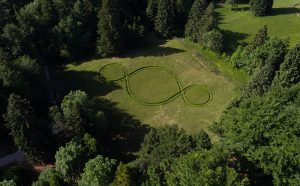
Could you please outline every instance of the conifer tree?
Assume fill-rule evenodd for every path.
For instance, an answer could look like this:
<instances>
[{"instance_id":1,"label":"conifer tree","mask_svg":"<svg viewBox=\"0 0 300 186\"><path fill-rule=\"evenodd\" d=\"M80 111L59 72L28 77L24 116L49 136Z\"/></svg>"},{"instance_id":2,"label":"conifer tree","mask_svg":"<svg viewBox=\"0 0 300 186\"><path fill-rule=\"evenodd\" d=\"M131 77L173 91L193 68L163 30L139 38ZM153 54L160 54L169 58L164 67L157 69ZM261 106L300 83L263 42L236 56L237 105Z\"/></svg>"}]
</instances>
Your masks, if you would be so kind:
<instances>
[{"instance_id":1,"label":"conifer tree","mask_svg":"<svg viewBox=\"0 0 300 186\"><path fill-rule=\"evenodd\" d=\"M253 14L253 15L258 16L265 16L270 14L272 9L273 4L273 0L250 0L250 7Z\"/></svg>"},{"instance_id":2,"label":"conifer tree","mask_svg":"<svg viewBox=\"0 0 300 186\"><path fill-rule=\"evenodd\" d=\"M157 6L158 0L148 0L148 2L146 12L148 18L153 22L155 21L155 19L157 12Z\"/></svg>"},{"instance_id":3,"label":"conifer tree","mask_svg":"<svg viewBox=\"0 0 300 186\"><path fill-rule=\"evenodd\" d=\"M118 5L117 0L103 0L101 9L100 9L98 17L98 34L97 49L97 53L103 55L103 56L116 54L119 53L122 45L121 37L121 33L122 25L120 17L120 13L118 9Z\"/></svg>"},{"instance_id":4,"label":"conifer tree","mask_svg":"<svg viewBox=\"0 0 300 186\"><path fill-rule=\"evenodd\" d=\"M204 0L196 0L193 4L191 10L188 21L186 25L185 31L185 35L195 42L200 42L202 38L203 30L202 32L203 26L203 19L202 19L206 12L206 4Z\"/></svg>"},{"instance_id":5,"label":"conifer tree","mask_svg":"<svg viewBox=\"0 0 300 186\"><path fill-rule=\"evenodd\" d=\"M299 43L292 49L291 49L285 57L285 60L283 64L281 65L280 70L280 81L282 86L288 87L293 85L299 82L300 80L300 43Z\"/></svg>"},{"instance_id":6,"label":"conifer tree","mask_svg":"<svg viewBox=\"0 0 300 186\"><path fill-rule=\"evenodd\" d=\"M24 99L17 95L11 94L8 100L7 112L4 116L5 122L5 126L10 132L10 136L12 136L15 145L21 150L25 151L31 160L41 160L41 155L39 151L35 148L37 141L42 139L36 139L39 135L39 131L37 131L36 118L30 103L28 100Z\"/></svg>"},{"instance_id":7,"label":"conifer tree","mask_svg":"<svg viewBox=\"0 0 300 186\"><path fill-rule=\"evenodd\" d=\"M160 36L164 38L168 38L172 36L172 32L174 28L175 8L175 4L173 0L160 0L158 1L158 5L157 14L155 20L155 30Z\"/></svg>"},{"instance_id":8,"label":"conifer tree","mask_svg":"<svg viewBox=\"0 0 300 186\"><path fill-rule=\"evenodd\" d=\"M255 36L252 42L252 46L255 48L263 45L265 42L266 41L268 40L268 30L266 25L264 25L261 29L260 28L258 32Z\"/></svg>"}]
</instances>

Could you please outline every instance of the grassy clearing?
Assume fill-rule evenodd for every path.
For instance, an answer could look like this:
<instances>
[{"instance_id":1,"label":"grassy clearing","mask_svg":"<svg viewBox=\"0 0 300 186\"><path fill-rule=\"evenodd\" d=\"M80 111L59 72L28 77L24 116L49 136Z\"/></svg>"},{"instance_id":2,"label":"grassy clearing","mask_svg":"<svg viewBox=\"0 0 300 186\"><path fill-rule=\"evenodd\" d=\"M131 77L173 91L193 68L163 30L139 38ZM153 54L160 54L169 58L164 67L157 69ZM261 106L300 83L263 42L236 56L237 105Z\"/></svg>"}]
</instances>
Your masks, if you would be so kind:
<instances>
[{"instance_id":1,"label":"grassy clearing","mask_svg":"<svg viewBox=\"0 0 300 186\"><path fill-rule=\"evenodd\" d=\"M166 124L177 124L192 134L202 129L206 130L213 122L217 120L225 108L230 102L234 95L234 88L245 81L245 76L227 66L226 64L218 65L221 61L212 63L209 60L200 62L193 57L196 50L190 42L178 39L174 39L167 42L154 45L143 49L139 49L133 52L118 58L113 58L97 59L70 64L66 66L63 74L66 88L70 90L80 89L88 92L90 95L102 97L117 103L117 107L123 110L133 116L144 124L148 124L153 127L157 127ZM146 106L141 104L133 99L127 94L125 83L121 81L105 85L100 80L98 73L99 69L105 65L111 63L119 63L126 67L129 73L146 66L159 66L173 71L179 78L183 87L191 85L204 85L212 92L214 98L211 103L203 107L193 107L184 103L184 99L178 98L168 104L157 106ZM156 71L148 70L133 75L130 79L130 85L133 92L144 99L158 101L166 98L178 90L176 80L163 71ZM104 76L109 79L123 78L124 72L118 68L104 69ZM189 100L195 102L207 98L207 96L199 97L204 91L197 88L186 92ZM209 58L213 60L218 58L212 55ZM210 68L204 68L203 64L207 64Z\"/></svg>"},{"instance_id":2,"label":"grassy clearing","mask_svg":"<svg viewBox=\"0 0 300 186\"><path fill-rule=\"evenodd\" d=\"M244 42L248 42L252 40L258 29L262 27L263 25L267 25L271 36L283 38L290 38L290 45L293 46L300 41L300 0L275 0L274 2L273 11L272 15L264 17L254 17L250 12L248 4L243 4L238 6L237 10L232 11L230 5L218 5L217 12L219 15L219 19L220 21L219 26L225 33L225 39L227 52L232 52L237 45Z\"/></svg>"}]
</instances>

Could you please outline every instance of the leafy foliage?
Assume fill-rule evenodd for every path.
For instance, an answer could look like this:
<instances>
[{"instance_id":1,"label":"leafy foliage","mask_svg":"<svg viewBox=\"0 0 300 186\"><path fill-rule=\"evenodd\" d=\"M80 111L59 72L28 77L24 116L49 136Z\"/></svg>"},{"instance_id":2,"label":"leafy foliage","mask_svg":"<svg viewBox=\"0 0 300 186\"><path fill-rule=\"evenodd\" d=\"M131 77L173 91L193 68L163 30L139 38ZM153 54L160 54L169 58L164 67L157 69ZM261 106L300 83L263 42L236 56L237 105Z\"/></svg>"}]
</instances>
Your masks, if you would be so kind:
<instances>
[{"instance_id":1,"label":"leafy foliage","mask_svg":"<svg viewBox=\"0 0 300 186\"><path fill-rule=\"evenodd\" d=\"M0 182L0 186L16 186L16 183L12 180L4 180Z\"/></svg>"},{"instance_id":2,"label":"leafy foliage","mask_svg":"<svg viewBox=\"0 0 300 186\"><path fill-rule=\"evenodd\" d=\"M122 163L120 163L115 174L115 178L112 184L110 185L115 186L120 186L118 185L126 186L130 186L135 185L135 184L132 177L130 172L130 168L126 165Z\"/></svg>"},{"instance_id":3,"label":"leafy foliage","mask_svg":"<svg viewBox=\"0 0 300 186\"><path fill-rule=\"evenodd\" d=\"M83 138L75 138L65 145L65 147L60 147L58 151L57 151L55 155L56 165L56 171L63 175L66 180L69 181L78 176L79 174L82 170L85 163L88 159L93 157L96 155L97 151L97 145L95 141L90 135L86 134L85 134Z\"/></svg>"},{"instance_id":4,"label":"leafy foliage","mask_svg":"<svg viewBox=\"0 0 300 186\"><path fill-rule=\"evenodd\" d=\"M226 153L216 148L208 151L204 150L189 153L186 155L184 155L174 161L168 174L167 175L167 184L170 185L206 185L240 185L249 185L249 181L248 178L241 178L234 168L230 167L230 163L232 163L227 160L230 158Z\"/></svg>"},{"instance_id":5,"label":"leafy foliage","mask_svg":"<svg viewBox=\"0 0 300 186\"><path fill-rule=\"evenodd\" d=\"M290 50L285 57L284 63L280 66L280 79L281 85L286 86L291 86L299 82L300 80L300 43L296 45L296 47Z\"/></svg>"},{"instance_id":6,"label":"leafy foliage","mask_svg":"<svg viewBox=\"0 0 300 186\"><path fill-rule=\"evenodd\" d=\"M192 136L195 146L194 149L195 150L210 149L212 147L212 143L211 140L208 135L204 130L200 130L200 131Z\"/></svg>"},{"instance_id":7,"label":"leafy foliage","mask_svg":"<svg viewBox=\"0 0 300 186\"><path fill-rule=\"evenodd\" d=\"M246 89L245 93L249 95L251 94L262 95L268 91L271 87L275 75L275 71L274 67L268 64L256 71L255 75L254 73Z\"/></svg>"},{"instance_id":8,"label":"leafy foliage","mask_svg":"<svg viewBox=\"0 0 300 186\"><path fill-rule=\"evenodd\" d=\"M209 32L203 34L202 39L204 47L213 51L217 53L220 53L222 51L223 47L223 37L221 32L217 30L213 30Z\"/></svg>"},{"instance_id":9,"label":"leafy foliage","mask_svg":"<svg viewBox=\"0 0 300 186\"><path fill-rule=\"evenodd\" d=\"M37 125L39 124L29 101L15 94L11 94L8 100L7 112L4 116L5 122L5 127L9 130L15 144L19 149L26 152L29 159L34 160L42 160L43 149L43 145L46 145L45 137L43 137L43 132L41 133L43 127Z\"/></svg>"},{"instance_id":10,"label":"leafy foliage","mask_svg":"<svg viewBox=\"0 0 300 186\"><path fill-rule=\"evenodd\" d=\"M191 138L183 129L179 129L176 125L168 126L162 127L158 129L153 129L145 136L144 141L141 146L141 149L139 153L139 157L146 160L151 164L155 164L160 162L164 159L170 160L188 152L192 150L192 143Z\"/></svg>"},{"instance_id":11,"label":"leafy foliage","mask_svg":"<svg viewBox=\"0 0 300 186\"><path fill-rule=\"evenodd\" d=\"M255 72L257 68L260 68L268 64L274 68L276 70L278 69L281 63L282 63L287 52L287 42L284 40L276 38L270 38L262 45L255 48L254 49L252 45L249 45L245 47L239 47L236 51L231 57L229 61L229 63L235 67L240 68L244 70L249 74L251 75Z\"/></svg>"},{"instance_id":12,"label":"leafy foliage","mask_svg":"<svg viewBox=\"0 0 300 186\"><path fill-rule=\"evenodd\" d=\"M206 1L202 0L196 0L193 4L190 12L188 21L185 28L185 35L191 39L193 41L198 43L202 41L203 34L215 28L215 23L213 11L213 4L207 5Z\"/></svg>"},{"instance_id":13,"label":"leafy foliage","mask_svg":"<svg viewBox=\"0 0 300 186\"><path fill-rule=\"evenodd\" d=\"M97 157L88 161L85 166L84 171L81 175L81 179L77 182L79 186L84 186L95 185L104 186L108 185L112 182L115 175L115 171L117 166L117 164L116 160L112 160L99 155Z\"/></svg>"},{"instance_id":14,"label":"leafy foliage","mask_svg":"<svg viewBox=\"0 0 300 186\"><path fill-rule=\"evenodd\" d=\"M158 3L157 14L155 18L155 30L158 34L164 38L169 38L173 35L172 33L174 28L173 26L175 22L175 5L174 0L158 0Z\"/></svg>"},{"instance_id":15,"label":"leafy foliage","mask_svg":"<svg viewBox=\"0 0 300 186\"><path fill-rule=\"evenodd\" d=\"M145 136L144 141L141 146L140 152L139 153L139 157L141 161L141 166L146 166L145 170L146 179L146 183L154 185L160 184L164 184L165 180L164 179L164 173L174 159L178 157L191 151L193 147L192 141L191 137L187 135L184 131L176 126L166 126L158 129L153 129Z\"/></svg>"},{"instance_id":16,"label":"leafy foliage","mask_svg":"<svg viewBox=\"0 0 300 186\"><path fill-rule=\"evenodd\" d=\"M263 26L263 27L259 29L257 34L255 36L252 42L253 43L251 43L254 48L261 46L269 39L268 34L268 30L266 25Z\"/></svg>"},{"instance_id":17,"label":"leafy foliage","mask_svg":"<svg viewBox=\"0 0 300 186\"><path fill-rule=\"evenodd\" d=\"M50 115L54 122L53 127L57 134L62 133L67 136L65 137L72 136L78 136L82 135L87 132L89 128L94 124L94 119L96 115L96 111L94 109L92 101L85 92L81 91L72 91L67 95L65 96L61 104L61 108L55 106L50 108Z\"/></svg>"},{"instance_id":18,"label":"leafy foliage","mask_svg":"<svg viewBox=\"0 0 300 186\"><path fill-rule=\"evenodd\" d=\"M218 124L222 132L221 135L223 143L233 151L239 153L255 165L256 169L260 168L264 170L265 174L273 176L273 181L275 185L287 185L295 182L299 173L299 164L297 160L299 157L299 151L295 149L299 146L299 107L299 89L299 84L294 87L281 89L283 88L273 87L265 96L250 96L252 97L242 99L238 105L227 110ZM290 167L287 169L284 167Z\"/></svg>"},{"instance_id":19,"label":"leafy foliage","mask_svg":"<svg viewBox=\"0 0 300 186\"><path fill-rule=\"evenodd\" d=\"M221 32L217 30L217 23L214 11L214 3L209 3L208 5L208 1L204 0L195 0L192 7L190 12L188 21L185 27L185 35L193 41L199 43L201 43L204 47L213 51L219 53L222 51L223 47L223 37Z\"/></svg>"},{"instance_id":20,"label":"leafy foliage","mask_svg":"<svg viewBox=\"0 0 300 186\"><path fill-rule=\"evenodd\" d=\"M121 35L122 24L120 18L120 13L118 9L118 2L115 0L105 0L102 2L102 6L99 13L98 31L99 39L98 37L97 47L98 53L104 55L110 55L114 54L119 53L122 46Z\"/></svg>"},{"instance_id":21,"label":"leafy foliage","mask_svg":"<svg viewBox=\"0 0 300 186\"><path fill-rule=\"evenodd\" d=\"M83 146L79 143L73 141L68 143L65 147L60 147L55 156L56 162L56 170L61 173L64 177L71 177L76 175L80 172L83 165L86 160L84 146Z\"/></svg>"},{"instance_id":22,"label":"leafy foliage","mask_svg":"<svg viewBox=\"0 0 300 186\"><path fill-rule=\"evenodd\" d=\"M48 168L44 170L43 170L40 174L37 181L33 182L32 186L62 186L64 185L63 176L58 172L54 169L52 168Z\"/></svg>"}]
</instances>

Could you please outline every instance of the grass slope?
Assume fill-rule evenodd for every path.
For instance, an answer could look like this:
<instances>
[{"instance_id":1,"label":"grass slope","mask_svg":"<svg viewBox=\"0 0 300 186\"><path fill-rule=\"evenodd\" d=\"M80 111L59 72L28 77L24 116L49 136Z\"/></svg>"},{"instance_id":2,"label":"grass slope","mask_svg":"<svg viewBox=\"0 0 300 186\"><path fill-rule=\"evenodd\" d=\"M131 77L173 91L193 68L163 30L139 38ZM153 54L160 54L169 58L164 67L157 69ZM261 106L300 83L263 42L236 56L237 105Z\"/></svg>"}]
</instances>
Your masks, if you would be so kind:
<instances>
[{"instance_id":1,"label":"grass slope","mask_svg":"<svg viewBox=\"0 0 300 186\"><path fill-rule=\"evenodd\" d=\"M225 36L226 48L228 52L232 52L237 45L243 42L248 42L252 40L258 29L262 27L263 25L267 25L269 30L269 35L282 38L290 38L290 45L293 46L300 41L300 0L275 0L274 3L272 15L264 17L254 17L250 12L248 4L243 4L238 6L237 10L232 11L230 6L221 4L217 6L216 10L219 16L219 27L225 32Z\"/></svg>"},{"instance_id":2,"label":"grass slope","mask_svg":"<svg viewBox=\"0 0 300 186\"><path fill-rule=\"evenodd\" d=\"M192 43L178 39L174 39L167 42L154 45L143 49L139 49L122 57L116 58L95 59L67 65L63 74L66 88L70 90L80 89L86 91L91 95L96 96L103 97L117 103L119 108L132 115L143 123L156 127L166 124L177 124L191 133L207 128L212 122L217 120L225 108L230 102L234 95L234 89L241 81L245 80L245 76L225 66L220 66L205 60L200 61L194 58L195 50ZM126 91L126 84L122 81L105 85L99 79L98 73L99 69L105 65L112 63L119 63L126 67L128 73L132 72L142 67L149 66L159 66L173 71L179 78L183 87L191 85L205 85L213 94L213 99L211 103L202 107L193 107L184 103L183 99L178 98L167 104L158 106L145 106L130 97ZM130 85L133 92L140 97L157 101L164 99L179 90L175 80L163 71L160 72L148 70L148 71L136 73L130 79ZM115 79L122 78L124 72L119 68L114 67L103 71L105 77L109 79ZM202 94L203 90L195 90L187 93L191 102L204 98L199 97L198 93ZM229 75L234 73L236 76Z\"/></svg>"}]
</instances>

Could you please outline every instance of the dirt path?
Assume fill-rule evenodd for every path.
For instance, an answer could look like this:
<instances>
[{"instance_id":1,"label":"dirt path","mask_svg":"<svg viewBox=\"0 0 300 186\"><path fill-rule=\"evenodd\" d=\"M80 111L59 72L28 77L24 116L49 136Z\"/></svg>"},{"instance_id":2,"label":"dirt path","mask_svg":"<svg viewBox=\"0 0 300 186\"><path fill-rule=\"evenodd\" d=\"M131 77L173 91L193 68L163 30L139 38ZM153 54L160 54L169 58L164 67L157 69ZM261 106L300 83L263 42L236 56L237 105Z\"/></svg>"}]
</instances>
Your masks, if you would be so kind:
<instances>
[{"instance_id":1,"label":"dirt path","mask_svg":"<svg viewBox=\"0 0 300 186\"><path fill-rule=\"evenodd\" d=\"M25 154L23 151L18 151L16 152L5 156L0 159L0 167L4 167L10 164L15 163L19 164L26 163Z\"/></svg>"}]
</instances>

